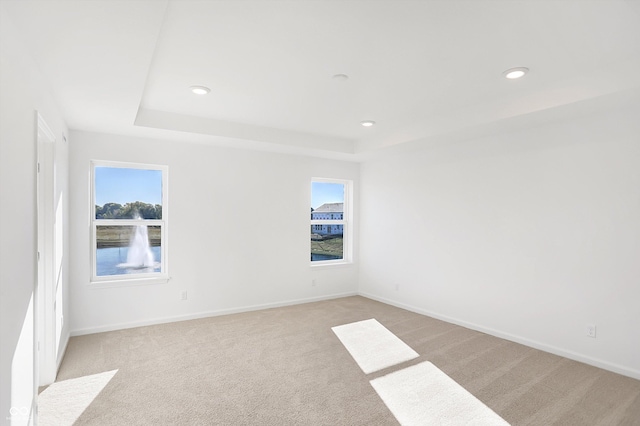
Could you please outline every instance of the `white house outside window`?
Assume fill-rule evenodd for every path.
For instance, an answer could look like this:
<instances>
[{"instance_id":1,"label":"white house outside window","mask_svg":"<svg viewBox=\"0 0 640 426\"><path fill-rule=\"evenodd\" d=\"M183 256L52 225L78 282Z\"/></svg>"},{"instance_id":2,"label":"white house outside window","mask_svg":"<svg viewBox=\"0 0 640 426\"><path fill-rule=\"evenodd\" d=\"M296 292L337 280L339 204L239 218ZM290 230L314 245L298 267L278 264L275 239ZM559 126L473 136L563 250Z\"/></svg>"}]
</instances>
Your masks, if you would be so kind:
<instances>
[{"instance_id":1,"label":"white house outside window","mask_svg":"<svg viewBox=\"0 0 640 426\"><path fill-rule=\"evenodd\" d=\"M313 178L311 185L311 244L310 256L312 264L316 265L342 263L351 262L351 240L350 217L351 191L352 185L351 181L330 179Z\"/></svg>"},{"instance_id":2,"label":"white house outside window","mask_svg":"<svg viewBox=\"0 0 640 426\"><path fill-rule=\"evenodd\" d=\"M167 196L167 180L168 170L167 166L99 161L91 161L91 220L92 282L168 278L167 259L167 225L168 219Z\"/></svg>"}]
</instances>

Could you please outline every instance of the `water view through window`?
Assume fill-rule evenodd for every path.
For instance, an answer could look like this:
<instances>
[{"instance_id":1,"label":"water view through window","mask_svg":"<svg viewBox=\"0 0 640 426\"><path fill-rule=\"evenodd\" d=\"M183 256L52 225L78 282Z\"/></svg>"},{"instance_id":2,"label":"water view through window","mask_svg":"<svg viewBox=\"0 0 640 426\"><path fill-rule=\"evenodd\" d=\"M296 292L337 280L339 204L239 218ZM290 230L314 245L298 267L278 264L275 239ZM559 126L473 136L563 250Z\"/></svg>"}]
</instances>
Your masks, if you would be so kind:
<instances>
[{"instance_id":1,"label":"water view through window","mask_svg":"<svg viewBox=\"0 0 640 426\"><path fill-rule=\"evenodd\" d=\"M122 167L94 166L94 218L93 222L95 251L95 266L94 275L98 277L156 273L163 272L162 259L163 229L164 225L163 214L163 179L162 170Z\"/></svg>"},{"instance_id":2,"label":"water view through window","mask_svg":"<svg viewBox=\"0 0 640 426\"><path fill-rule=\"evenodd\" d=\"M161 227L155 226L140 225L138 226L97 226L96 231L97 238L96 261L96 275L101 276L159 272L161 268Z\"/></svg>"}]
</instances>

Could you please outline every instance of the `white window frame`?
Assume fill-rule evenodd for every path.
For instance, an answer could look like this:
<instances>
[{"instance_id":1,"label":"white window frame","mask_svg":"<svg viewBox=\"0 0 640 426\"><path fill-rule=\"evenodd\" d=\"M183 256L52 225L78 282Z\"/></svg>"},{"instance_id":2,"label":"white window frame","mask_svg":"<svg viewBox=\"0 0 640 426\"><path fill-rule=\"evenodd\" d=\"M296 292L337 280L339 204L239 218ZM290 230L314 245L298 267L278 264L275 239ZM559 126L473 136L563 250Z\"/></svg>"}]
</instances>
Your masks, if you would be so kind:
<instances>
[{"instance_id":1,"label":"white window frame","mask_svg":"<svg viewBox=\"0 0 640 426\"><path fill-rule=\"evenodd\" d=\"M312 191L312 186L314 182L323 183L334 183L344 185L343 219L334 219L310 220L310 225L343 225L343 259L324 260L310 261L311 267L342 265L353 263L353 228L352 224L353 220L353 199L352 195L353 191L353 180L326 178L322 178L312 177L310 185L310 191ZM310 192L309 200L311 200L312 193Z\"/></svg>"},{"instance_id":2,"label":"white window frame","mask_svg":"<svg viewBox=\"0 0 640 426\"><path fill-rule=\"evenodd\" d=\"M91 160L90 171L90 228L91 241L90 250L91 254L90 283L95 284L143 284L168 282L169 278L168 259L168 224L169 220L168 183L168 166L164 165L122 162L98 160ZM140 219L96 219L95 208L95 171L96 167L125 168L129 169L158 170L162 172L162 219L144 219L145 224L149 226L161 226L161 268L160 272L97 276L97 226L140 226Z\"/></svg>"}]
</instances>

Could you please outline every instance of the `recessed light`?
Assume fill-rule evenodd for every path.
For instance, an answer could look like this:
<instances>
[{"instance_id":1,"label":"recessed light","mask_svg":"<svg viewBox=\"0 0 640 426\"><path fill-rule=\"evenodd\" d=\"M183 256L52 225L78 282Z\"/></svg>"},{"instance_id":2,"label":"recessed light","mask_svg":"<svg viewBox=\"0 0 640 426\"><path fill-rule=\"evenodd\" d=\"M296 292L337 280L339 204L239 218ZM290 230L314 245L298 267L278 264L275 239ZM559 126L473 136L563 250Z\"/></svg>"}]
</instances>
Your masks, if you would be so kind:
<instances>
[{"instance_id":1,"label":"recessed light","mask_svg":"<svg viewBox=\"0 0 640 426\"><path fill-rule=\"evenodd\" d=\"M341 81L345 81L349 79L349 76L345 74L336 74L332 76L333 81L334 80Z\"/></svg>"},{"instance_id":2,"label":"recessed light","mask_svg":"<svg viewBox=\"0 0 640 426\"><path fill-rule=\"evenodd\" d=\"M375 121L369 120L364 120L366 121L361 121L361 123L360 124L365 127L370 127L374 125L375 123Z\"/></svg>"},{"instance_id":3,"label":"recessed light","mask_svg":"<svg viewBox=\"0 0 640 426\"><path fill-rule=\"evenodd\" d=\"M191 86L190 89L194 94L201 95L209 94L210 90L208 87L202 86Z\"/></svg>"},{"instance_id":4,"label":"recessed light","mask_svg":"<svg viewBox=\"0 0 640 426\"><path fill-rule=\"evenodd\" d=\"M515 67L517 68L512 68L507 70L503 72L503 76L508 79L517 79L523 77L529 70L528 68L524 67Z\"/></svg>"}]
</instances>

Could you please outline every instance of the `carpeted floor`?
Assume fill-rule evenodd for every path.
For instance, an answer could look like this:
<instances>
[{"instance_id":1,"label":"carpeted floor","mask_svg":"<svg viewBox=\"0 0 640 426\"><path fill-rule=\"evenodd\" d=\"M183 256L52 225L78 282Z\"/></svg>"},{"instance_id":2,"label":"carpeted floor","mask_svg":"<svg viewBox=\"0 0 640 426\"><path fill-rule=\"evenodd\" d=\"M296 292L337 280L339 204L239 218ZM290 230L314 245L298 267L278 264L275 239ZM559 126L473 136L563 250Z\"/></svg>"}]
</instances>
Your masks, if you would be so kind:
<instances>
[{"instance_id":1,"label":"carpeted floor","mask_svg":"<svg viewBox=\"0 0 640 426\"><path fill-rule=\"evenodd\" d=\"M383 369L417 358L419 354L377 321L374 318L333 327L332 329L345 348L349 352L365 374L370 374Z\"/></svg>"},{"instance_id":2,"label":"carpeted floor","mask_svg":"<svg viewBox=\"0 0 640 426\"><path fill-rule=\"evenodd\" d=\"M371 384L399 422L404 425L472 426L510 426L507 422L431 363L426 361L372 380Z\"/></svg>"},{"instance_id":3,"label":"carpeted floor","mask_svg":"<svg viewBox=\"0 0 640 426\"><path fill-rule=\"evenodd\" d=\"M76 425L392 425L399 424L369 382L393 372L428 360L512 425L640 425L640 381L629 378L471 330L360 297L349 297L329 301L75 337L70 341L57 381L117 370L114 376L77 420ZM371 318L375 319L415 350L420 357L367 375L363 372L330 328Z\"/></svg>"}]
</instances>

